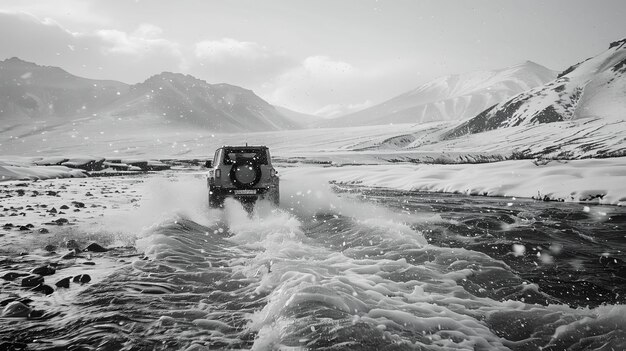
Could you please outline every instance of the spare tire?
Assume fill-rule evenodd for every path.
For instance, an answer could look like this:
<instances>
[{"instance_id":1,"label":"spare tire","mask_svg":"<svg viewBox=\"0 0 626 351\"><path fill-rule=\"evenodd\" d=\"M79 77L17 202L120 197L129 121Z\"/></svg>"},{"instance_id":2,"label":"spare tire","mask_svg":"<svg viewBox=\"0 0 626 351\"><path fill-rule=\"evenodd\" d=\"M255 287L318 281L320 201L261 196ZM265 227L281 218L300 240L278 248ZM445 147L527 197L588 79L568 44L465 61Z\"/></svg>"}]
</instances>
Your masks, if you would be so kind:
<instances>
[{"instance_id":1,"label":"spare tire","mask_svg":"<svg viewBox=\"0 0 626 351\"><path fill-rule=\"evenodd\" d=\"M232 167L230 171L229 176L232 182L236 187L241 188L248 188L252 187L260 181L261 177L261 170L258 164L251 160L243 160L241 161L237 161Z\"/></svg>"}]
</instances>

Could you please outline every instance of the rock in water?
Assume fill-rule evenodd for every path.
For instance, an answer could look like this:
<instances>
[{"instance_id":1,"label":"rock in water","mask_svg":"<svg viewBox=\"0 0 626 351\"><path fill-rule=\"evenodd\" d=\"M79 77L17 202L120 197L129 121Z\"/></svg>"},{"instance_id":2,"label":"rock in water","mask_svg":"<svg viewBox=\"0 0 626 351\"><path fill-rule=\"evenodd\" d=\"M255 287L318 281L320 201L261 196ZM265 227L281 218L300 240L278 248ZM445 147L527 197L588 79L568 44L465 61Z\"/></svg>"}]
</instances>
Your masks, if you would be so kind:
<instances>
[{"instance_id":1,"label":"rock in water","mask_svg":"<svg viewBox=\"0 0 626 351\"><path fill-rule=\"evenodd\" d=\"M21 286L24 287L35 287L44 283L44 279L43 276L37 275L31 275L24 277L21 282Z\"/></svg>"},{"instance_id":2,"label":"rock in water","mask_svg":"<svg viewBox=\"0 0 626 351\"><path fill-rule=\"evenodd\" d=\"M69 222L66 218L58 218L57 220L51 221L53 222L57 224L57 225L61 225L65 224Z\"/></svg>"},{"instance_id":3,"label":"rock in water","mask_svg":"<svg viewBox=\"0 0 626 351\"><path fill-rule=\"evenodd\" d=\"M87 283L91 281L91 277L87 274L82 274L77 276L76 275L73 279L73 282L83 284Z\"/></svg>"},{"instance_id":4,"label":"rock in water","mask_svg":"<svg viewBox=\"0 0 626 351\"><path fill-rule=\"evenodd\" d=\"M13 301L6 305L2 313L2 317L27 317L30 313L32 309L21 302L17 301Z\"/></svg>"},{"instance_id":5,"label":"rock in water","mask_svg":"<svg viewBox=\"0 0 626 351\"><path fill-rule=\"evenodd\" d=\"M72 279L71 275L70 277L67 277L60 280L56 283L55 284L57 287L62 288L69 288L70 284L70 280Z\"/></svg>"},{"instance_id":6,"label":"rock in water","mask_svg":"<svg viewBox=\"0 0 626 351\"><path fill-rule=\"evenodd\" d=\"M92 243L85 249L86 251L97 252L106 252L109 250L96 243Z\"/></svg>"},{"instance_id":7,"label":"rock in water","mask_svg":"<svg viewBox=\"0 0 626 351\"><path fill-rule=\"evenodd\" d=\"M40 266L42 267L38 267L32 270L31 273L36 274L43 276L45 276L52 275L56 273L56 271L54 268L47 266Z\"/></svg>"},{"instance_id":8,"label":"rock in water","mask_svg":"<svg viewBox=\"0 0 626 351\"><path fill-rule=\"evenodd\" d=\"M29 313L28 318L39 318L43 316L45 312L41 310L32 310L30 314ZM1 351L1 347L0 349Z\"/></svg>"},{"instance_id":9,"label":"rock in water","mask_svg":"<svg viewBox=\"0 0 626 351\"><path fill-rule=\"evenodd\" d=\"M48 285L42 284L31 289L31 291L40 292L46 295L49 295L53 293L54 291L54 289Z\"/></svg>"},{"instance_id":10,"label":"rock in water","mask_svg":"<svg viewBox=\"0 0 626 351\"><path fill-rule=\"evenodd\" d=\"M74 251L71 251L69 252L60 258L63 259L73 259L78 257Z\"/></svg>"},{"instance_id":11,"label":"rock in water","mask_svg":"<svg viewBox=\"0 0 626 351\"><path fill-rule=\"evenodd\" d=\"M12 281L16 279L17 278L26 276L30 275L28 273L16 272L8 272L2 276L2 279L9 281Z\"/></svg>"}]
</instances>

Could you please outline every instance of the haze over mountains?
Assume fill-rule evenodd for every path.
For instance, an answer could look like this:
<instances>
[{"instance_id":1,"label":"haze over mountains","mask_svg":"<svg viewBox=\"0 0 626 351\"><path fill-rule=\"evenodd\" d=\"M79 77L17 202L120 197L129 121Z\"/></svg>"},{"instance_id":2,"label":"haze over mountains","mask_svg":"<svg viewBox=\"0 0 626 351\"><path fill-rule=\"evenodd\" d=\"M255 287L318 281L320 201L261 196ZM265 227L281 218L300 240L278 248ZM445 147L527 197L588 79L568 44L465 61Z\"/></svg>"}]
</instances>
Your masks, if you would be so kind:
<instances>
[{"instance_id":1,"label":"haze over mountains","mask_svg":"<svg viewBox=\"0 0 626 351\"><path fill-rule=\"evenodd\" d=\"M12 120L24 122L28 120L44 120L48 118L69 118L81 115L90 115L99 111L119 99L120 95L126 94L129 88L126 84L114 81L106 81L86 79L72 75L58 67L39 66L33 63L26 62L14 57L0 62L0 118L4 120Z\"/></svg>"},{"instance_id":2,"label":"haze over mountains","mask_svg":"<svg viewBox=\"0 0 626 351\"><path fill-rule=\"evenodd\" d=\"M475 161L483 155L572 158L617 156L626 155L626 39L611 44L607 50L558 74L533 62L527 62L504 69L442 77L379 105L350 115L326 121L325 127L351 127L331 129L320 128L290 132L286 130L311 125L319 127L316 118L271 105L249 90L226 84L210 84L191 76L172 73L160 73L135 86L113 81L90 80L74 76L59 68L39 66L13 58L0 62L0 152L18 155L33 152L58 153L70 149L87 139L95 151L132 154L146 147L165 153L179 155L193 153L196 147L203 154L216 143L239 143L246 141L271 145L285 154L309 156L320 151L326 155L348 152L347 160L423 160L418 155L457 154L455 162L463 162L471 154ZM362 159L356 153L369 154Z\"/></svg>"},{"instance_id":3,"label":"haze over mountains","mask_svg":"<svg viewBox=\"0 0 626 351\"><path fill-rule=\"evenodd\" d=\"M431 81L415 89L380 104L355 113L325 122L324 126L376 125L394 123L421 123L439 121L461 120L473 117L490 107L519 93L544 84L556 78L557 72L530 61L506 68L492 71L482 71L444 76Z\"/></svg>"},{"instance_id":4,"label":"haze over mountains","mask_svg":"<svg viewBox=\"0 0 626 351\"><path fill-rule=\"evenodd\" d=\"M298 127L298 124L282 115L277 109L256 95L252 91L226 84L211 84L188 75L164 72L151 77L142 83L131 85L114 81L91 80L75 76L57 67L41 66L14 58L0 61L0 118L7 123L24 123L50 120L58 123L76 118L120 118L151 117L161 124L172 124L223 132L280 130Z\"/></svg>"}]
</instances>

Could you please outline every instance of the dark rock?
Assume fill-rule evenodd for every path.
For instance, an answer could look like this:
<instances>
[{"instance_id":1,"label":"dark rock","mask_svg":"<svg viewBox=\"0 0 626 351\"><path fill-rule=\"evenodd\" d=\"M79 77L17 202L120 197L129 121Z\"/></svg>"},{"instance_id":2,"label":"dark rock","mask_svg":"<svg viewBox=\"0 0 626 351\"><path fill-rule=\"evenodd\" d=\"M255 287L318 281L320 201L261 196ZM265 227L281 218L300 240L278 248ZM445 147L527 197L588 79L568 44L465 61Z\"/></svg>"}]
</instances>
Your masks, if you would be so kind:
<instances>
[{"instance_id":1,"label":"dark rock","mask_svg":"<svg viewBox=\"0 0 626 351\"><path fill-rule=\"evenodd\" d=\"M24 277L21 282L21 286L24 287L35 287L44 283L44 279L43 276L37 275L32 275L31 273L31 275Z\"/></svg>"},{"instance_id":2,"label":"dark rock","mask_svg":"<svg viewBox=\"0 0 626 351\"><path fill-rule=\"evenodd\" d=\"M61 257L61 259L72 259L77 258L77 256L75 252L73 251L71 251Z\"/></svg>"},{"instance_id":3,"label":"dark rock","mask_svg":"<svg viewBox=\"0 0 626 351\"><path fill-rule=\"evenodd\" d=\"M69 222L66 218L57 218L59 219L52 221L58 225L62 225L65 224Z\"/></svg>"},{"instance_id":4,"label":"dark rock","mask_svg":"<svg viewBox=\"0 0 626 351\"><path fill-rule=\"evenodd\" d=\"M29 224L26 225L27 228L34 228L34 225L29 223Z\"/></svg>"},{"instance_id":5,"label":"dark rock","mask_svg":"<svg viewBox=\"0 0 626 351\"><path fill-rule=\"evenodd\" d=\"M92 261L86 261L88 262L83 262L83 265L88 265L92 266L96 265L96 263Z\"/></svg>"},{"instance_id":6,"label":"dark rock","mask_svg":"<svg viewBox=\"0 0 626 351\"><path fill-rule=\"evenodd\" d=\"M59 208L64 210L69 209L69 206L65 205L59 206L61 207Z\"/></svg>"},{"instance_id":7,"label":"dark rock","mask_svg":"<svg viewBox=\"0 0 626 351\"><path fill-rule=\"evenodd\" d=\"M56 214L57 212L56 208L52 207L54 208L51 208L50 210L46 211L51 214Z\"/></svg>"},{"instance_id":8,"label":"dark rock","mask_svg":"<svg viewBox=\"0 0 626 351\"><path fill-rule=\"evenodd\" d=\"M99 171L103 169L103 164L105 160L103 157L99 159L71 159L67 161L62 163L62 165L67 167L74 168L82 169L86 171Z\"/></svg>"},{"instance_id":9,"label":"dark rock","mask_svg":"<svg viewBox=\"0 0 626 351\"><path fill-rule=\"evenodd\" d=\"M40 318L45 314L45 311L41 310L32 310L28 316L29 319L33 319Z\"/></svg>"},{"instance_id":10,"label":"dark rock","mask_svg":"<svg viewBox=\"0 0 626 351\"><path fill-rule=\"evenodd\" d=\"M12 228L14 225L11 223L7 223L3 225L3 228Z\"/></svg>"},{"instance_id":11,"label":"dark rock","mask_svg":"<svg viewBox=\"0 0 626 351\"><path fill-rule=\"evenodd\" d=\"M48 191L45 193L49 196L57 196L58 192L54 191Z\"/></svg>"},{"instance_id":12,"label":"dark rock","mask_svg":"<svg viewBox=\"0 0 626 351\"><path fill-rule=\"evenodd\" d=\"M29 290L42 293L46 295L49 295L53 293L54 291L54 289L53 288L49 286L44 284L41 284Z\"/></svg>"},{"instance_id":13,"label":"dark rock","mask_svg":"<svg viewBox=\"0 0 626 351\"><path fill-rule=\"evenodd\" d=\"M30 272L33 274L37 274L42 276L46 276L55 274L56 272L57 271L53 268L49 266L43 266L35 268Z\"/></svg>"},{"instance_id":14,"label":"dark rock","mask_svg":"<svg viewBox=\"0 0 626 351\"><path fill-rule=\"evenodd\" d=\"M72 201L72 205L74 205L74 207L79 208L84 208L85 206L85 204L81 202L76 201ZM88 196L90 196L89 194Z\"/></svg>"},{"instance_id":15,"label":"dark rock","mask_svg":"<svg viewBox=\"0 0 626 351\"><path fill-rule=\"evenodd\" d=\"M75 276L72 281L75 283L85 284L91 281L91 277L87 274L80 274L82 275Z\"/></svg>"},{"instance_id":16,"label":"dark rock","mask_svg":"<svg viewBox=\"0 0 626 351\"><path fill-rule=\"evenodd\" d=\"M18 301L18 297L11 297L4 300L0 301L0 307L3 307L14 301Z\"/></svg>"},{"instance_id":17,"label":"dark rock","mask_svg":"<svg viewBox=\"0 0 626 351\"><path fill-rule=\"evenodd\" d=\"M27 317L32 310L31 308L22 303L18 301L13 301L6 305L2 312L2 317Z\"/></svg>"},{"instance_id":18,"label":"dark rock","mask_svg":"<svg viewBox=\"0 0 626 351\"><path fill-rule=\"evenodd\" d=\"M21 272L8 272L2 276L2 279L9 281L12 281L16 279L17 278L26 276L30 275L29 273Z\"/></svg>"},{"instance_id":19,"label":"dark rock","mask_svg":"<svg viewBox=\"0 0 626 351\"><path fill-rule=\"evenodd\" d=\"M106 252L109 250L96 243L91 243L85 250L85 251L98 252Z\"/></svg>"},{"instance_id":20,"label":"dark rock","mask_svg":"<svg viewBox=\"0 0 626 351\"><path fill-rule=\"evenodd\" d=\"M70 284L70 280L73 278L71 276L62 279L55 283L56 286L60 288L69 288Z\"/></svg>"},{"instance_id":21,"label":"dark rock","mask_svg":"<svg viewBox=\"0 0 626 351\"><path fill-rule=\"evenodd\" d=\"M46 234L49 233L49 230L45 228L41 228L37 231L42 234Z\"/></svg>"},{"instance_id":22,"label":"dark rock","mask_svg":"<svg viewBox=\"0 0 626 351\"><path fill-rule=\"evenodd\" d=\"M21 231L28 231L31 229L26 226L20 226L19 229Z\"/></svg>"},{"instance_id":23,"label":"dark rock","mask_svg":"<svg viewBox=\"0 0 626 351\"><path fill-rule=\"evenodd\" d=\"M49 252L53 252L57 250L57 246L51 244L44 246L44 250L45 250Z\"/></svg>"}]
</instances>

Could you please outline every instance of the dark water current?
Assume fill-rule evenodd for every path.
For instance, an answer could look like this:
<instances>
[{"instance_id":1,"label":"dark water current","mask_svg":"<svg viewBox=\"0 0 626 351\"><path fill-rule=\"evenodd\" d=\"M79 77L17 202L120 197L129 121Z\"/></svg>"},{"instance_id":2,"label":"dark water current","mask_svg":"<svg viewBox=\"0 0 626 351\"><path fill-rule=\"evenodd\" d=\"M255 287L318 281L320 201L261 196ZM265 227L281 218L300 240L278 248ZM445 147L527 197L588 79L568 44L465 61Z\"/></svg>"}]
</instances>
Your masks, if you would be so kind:
<instances>
[{"instance_id":1,"label":"dark water current","mask_svg":"<svg viewBox=\"0 0 626 351\"><path fill-rule=\"evenodd\" d=\"M77 295L71 302L64 302L39 319L1 319L2 341L19 340L24 350L178 350L239 349L268 350L625 350L626 346L626 209L616 207L538 202L526 200L415 193L373 189L343 188L330 208L319 209L307 201L307 194L292 194L279 211L261 203L250 217L237 203L227 202L225 211L209 211L205 224L180 216L169 217L141 234L136 245L138 254L133 263L118 269Z\"/></svg>"}]
</instances>

